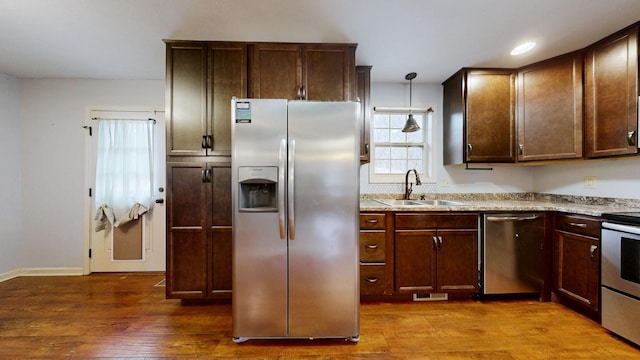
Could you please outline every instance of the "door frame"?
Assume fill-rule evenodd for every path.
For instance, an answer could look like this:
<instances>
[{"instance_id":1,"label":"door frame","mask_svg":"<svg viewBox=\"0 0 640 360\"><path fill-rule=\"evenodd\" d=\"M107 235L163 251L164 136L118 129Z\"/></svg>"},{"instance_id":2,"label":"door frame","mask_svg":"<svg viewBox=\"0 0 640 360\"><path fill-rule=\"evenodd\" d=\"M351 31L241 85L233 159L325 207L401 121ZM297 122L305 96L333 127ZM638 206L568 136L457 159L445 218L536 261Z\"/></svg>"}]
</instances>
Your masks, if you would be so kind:
<instances>
[{"instance_id":1,"label":"door frame","mask_svg":"<svg viewBox=\"0 0 640 360\"><path fill-rule=\"evenodd\" d=\"M84 201L84 238L83 261L83 275L87 275L91 273L91 260L89 256L89 252L91 248L91 235L92 227L91 210L94 205L94 197L89 195L89 190L92 186L92 171L93 173L91 154L91 138L88 133L84 137L84 168L85 172ZM164 106L122 106L90 105L85 107L84 125L83 128L87 132L91 132L94 137L97 127L91 118L91 111L138 112L147 112L151 114L165 113ZM167 139L156 139L164 143Z\"/></svg>"}]
</instances>

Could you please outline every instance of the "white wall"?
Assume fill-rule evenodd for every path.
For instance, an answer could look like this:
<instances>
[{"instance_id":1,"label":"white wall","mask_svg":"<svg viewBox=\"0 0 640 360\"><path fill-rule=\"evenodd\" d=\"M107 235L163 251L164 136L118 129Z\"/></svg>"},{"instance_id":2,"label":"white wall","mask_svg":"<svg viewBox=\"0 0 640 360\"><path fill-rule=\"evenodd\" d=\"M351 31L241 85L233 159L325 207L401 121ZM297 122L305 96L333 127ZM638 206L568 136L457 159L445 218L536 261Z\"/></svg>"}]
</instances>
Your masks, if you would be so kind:
<instances>
[{"instance_id":1,"label":"white wall","mask_svg":"<svg viewBox=\"0 0 640 360\"><path fill-rule=\"evenodd\" d=\"M437 185L424 184L420 186L414 186L414 193L427 193L435 191L439 193L486 193L521 192L533 191L532 175L534 170L530 167L494 166L494 171L465 170L463 166L442 166L442 84L421 84L413 83L412 107L434 107L434 122L435 130L434 149L436 157L435 176ZM409 103L409 91L408 82L404 83L373 83L371 90L372 106L388 106L407 107ZM402 193L402 184L389 185L373 184L368 183L369 165L362 165L361 170L361 193Z\"/></svg>"},{"instance_id":2,"label":"white wall","mask_svg":"<svg viewBox=\"0 0 640 360\"><path fill-rule=\"evenodd\" d=\"M590 196L635 199L640 199L640 158L635 157L631 158L618 158L610 160L593 160L576 163L557 164L539 167L535 169L533 179L535 192L544 193L583 196ZM596 188L584 188L584 176L596 176Z\"/></svg>"},{"instance_id":3,"label":"white wall","mask_svg":"<svg viewBox=\"0 0 640 360\"><path fill-rule=\"evenodd\" d=\"M6 273L19 267L21 254L20 229L21 210L20 195L20 168L21 160L20 137L20 80L4 74L0 73L0 153L4 154L0 174L0 223L0 274Z\"/></svg>"},{"instance_id":4,"label":"white wall","mask_svg":"<svg viewBox=\"0 0 640 360\"><path fill-rule=\"evenodd\" d=\"M84 222L85 218L84 203L87 192L85 185L85 142L86 130L82 128L84 124L87 106L111 105L116 106L152 106L164 108L164 80L131 81L123 80L45 80L22 80L20 97L21 103L21 150L22 154L21 203L22 207L21 242L23 253L21 268L35 268L82 267L84 263Z\"/></svg>"}]
</instances>

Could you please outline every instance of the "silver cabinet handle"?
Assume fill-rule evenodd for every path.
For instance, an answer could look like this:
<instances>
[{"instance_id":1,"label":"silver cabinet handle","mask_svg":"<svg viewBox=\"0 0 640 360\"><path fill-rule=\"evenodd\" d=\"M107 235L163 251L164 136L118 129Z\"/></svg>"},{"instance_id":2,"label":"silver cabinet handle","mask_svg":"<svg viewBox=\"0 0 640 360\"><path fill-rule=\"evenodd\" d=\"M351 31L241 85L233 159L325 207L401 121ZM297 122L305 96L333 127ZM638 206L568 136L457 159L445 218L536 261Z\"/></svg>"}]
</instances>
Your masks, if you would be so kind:
<instances>
[{"instance_id":1,"label":"silver cabinet handle","mask_svg":"<svg viewBox=\"0 0 640 360\"><path fill-rule=\"evenodd\" d=\"M468 156L471 155L473 148L472 144L468 143L470 144L467 144L467 154Z\"/></svg>"},{"instance_id":2,"label":"silver cabinet handle","mask_svg":"<svg viewBox=\"0 0 640 360\"><path fill-rule=\"evenodd\" d=\"M598 248L599 247L595 245L591 245L590 248L590 259L593 261L597 261L596 254L596 252Z\"/></svg>"},{"instance_id":3,"label":"silver cabinet handle","mask_svg":"<svg viewBox=\"0 0 640 360\"><path fill-rule=\"evenodd\" d=\"M202 177L202 182L205 183L210 183L212 180L212 173L211 169L204 169L201 171Z\"/></svg>"},{"instance_id":4,"label":"silver cabinet handle","mask_svg":"<svg viewBox=\"0 0 640 360\"><path fill-rule=\"evenodd\" d=\"M378 248L380 246L377 244L368 244L364 246L366 247L365 248L374 250Z\"/></svg>"},{"instance_id":5,"label":"silver cabinet handle","mask_svg":"<svg viewBox=\"0 0 640 360\"><path fill-rule=\"evenodd\" d=\"M213 144L213 139L212 135L203 135L201 141L201 147L204 149L212 149L213 147L212 142Z\"/></svg>"},{"instance_id":6,"label":"silver cabinet handle","mask_svg":"<svg viewBox=\"0 0 640 360\"><path fill-rule=\"evenodd\" d=\"M636 143L635 139L635 135L636 131L635 130L633 131L628 132L628 139L627 137L628 145L630 146L634 146Z\"/></svg>"},{"instance_id":7,"label":"silver cabinet handle","mask_svg":"<svg viewBox=\"0 0 640 360\"><path fill-rule=\"evenodd\" d=\"M376 219L366 219L365 221L366 223L377 224L378 222L378 220Z\"/></svg>"},{"instance_id":8,"label":"silver cabinet handle","mask_svg":"<svg viewBox=\"0 0 640 360\"><path fill-rule=\"evenodd\" d=\"M441 249L443 244L443 240L441 236L439 236L437 237L438 243L438 249Z\"/></svg>"},{"instance_id":9,"label":"silver cabinet handle","mask_svg":"<svg viewBox=\"0 0 640 360\"><path fill-rule=\"evenodd\" d=\"M565 224L568 224L570 226L582 228L586 228L587 226L588 225L584 223L580 223L569 222Z\"/></svg>"},{"instance_id":10,"label":"silver cabinet handle","mask_svg":"<svg viewBox=\"0 0 640 360\"><path fill-rule=\"evenodd\" d=\"M298 100L305 100L306 98L306 91L303 85L301 85L298 87L297 94Z\"/></svg>"},{"instance_id":11,"label":"silver cabinet handle","mask_svg":"<svg viewBox=\"0 0 640 360\"><path fill-rule=\"evenodd\" d=\"M285 174L286 152L286 139L281 139L280 144L279 155L278 190L278 209L279 225L280 239L286 239L285 214Z\"/></svg>"},{"instance_id":12,"label":"silver cabinet handle","mask_svg":"<svg viewBox=\"0 0 640 360\"><path fill-rule=\"evenodd\" d=\"M521 155L523 155L523 144L519 144L518 147L520 156Z\"/></svg>"},{"instance_id":13,"label":"silver cabinet handle","mask_svg":"<svg viewBox=\"0 0 640 360\"><path fill-rule=\"evenodd\" d=\"M369 283L375 283L379 281L379 279L377 278L373 278L367 277L366 279L365 277L365 281Z\"/></svg>"},{"instance_id":14,"label":"silver cabinet handle","mask_svg":"<svg viewBox=\"0 0 640 360\"><path fill-rule=\"evenodd\" d=\"M295 167L295 139L291 139L289 144L288 167L288 213L289 235L289 240L295 240L295 211L294 207L295 203L295 173L294 175Z\"/></svg>"},{"instance_id":15,"label":"silver cabinet handle","mask_svg":"<svg viewBox=\"0 0 640 360\"><path fill-rule=\"evenodd\" d=\"M438 249L438 240L437 236L433 236L432 238L433 244L433 249L436 250Z\"/></svg>"}]
</instances>

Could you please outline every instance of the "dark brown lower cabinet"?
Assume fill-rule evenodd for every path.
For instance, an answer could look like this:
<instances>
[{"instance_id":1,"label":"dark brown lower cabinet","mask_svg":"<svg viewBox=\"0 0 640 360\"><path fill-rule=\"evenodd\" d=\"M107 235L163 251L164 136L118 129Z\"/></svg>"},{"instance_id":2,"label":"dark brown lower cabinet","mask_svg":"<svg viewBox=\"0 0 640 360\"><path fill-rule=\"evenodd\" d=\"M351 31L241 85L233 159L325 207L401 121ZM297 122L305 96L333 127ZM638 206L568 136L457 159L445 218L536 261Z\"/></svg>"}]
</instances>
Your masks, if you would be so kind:
<instances>
[{"instance_id":1,"label":"dark brown lower cabinet","mask_svg":"<svg viewBox=\"0 0 640 360\"><path fill-rule=\"evenodd\" d=\"M167 164L167 244L166 297L173 299L198 299L231 298L231 252L232 246L230 165L226 163L175 162Z\"/></svg>"},{"instance_id":2,"label":"dark brown lower cabinet","mask_svg":"<svg viewBox=\"0 0 640 360\"><path fill-rule=\"evenodd\" d=\"M599 297L600 285L600 222L598 218L580 215L564 214L556 214L554 218L553 247L553 289L555 297L562 303L569 306L595 320L600 320Z\"/></svg>"},{"instance_id":3,"label":"dark brown lower cabinet","mask_svg":"<svg viewBox=\"0 0 640 360\"><path fill-rule=\"evenodd\" d=\"M478 292L478 214L461 214L395 213L395 288L398 293L430 293L469 294Z\"/></svg>"}]
</instances>

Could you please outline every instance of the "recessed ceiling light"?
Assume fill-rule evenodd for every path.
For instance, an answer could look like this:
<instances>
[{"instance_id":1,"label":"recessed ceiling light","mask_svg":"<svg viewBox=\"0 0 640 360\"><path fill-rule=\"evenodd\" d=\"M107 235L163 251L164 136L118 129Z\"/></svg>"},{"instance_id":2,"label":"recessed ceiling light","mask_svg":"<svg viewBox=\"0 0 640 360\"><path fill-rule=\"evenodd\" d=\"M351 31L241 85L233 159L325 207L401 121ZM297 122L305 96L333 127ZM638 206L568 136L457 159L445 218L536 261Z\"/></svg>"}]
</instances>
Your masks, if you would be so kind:
<instances>
[{"instance_id":1,"label":"recessed ceiling light","mask_svg":"<svg viewBox=\"0 0 640 360\"><path fill-rule=\"evenodd\" d=\"M529 51L535 47L537 43L533 42L527 42L517 46L512 50L510 54L513 55L519 55Z\"/></svg>"}]
</instances>

